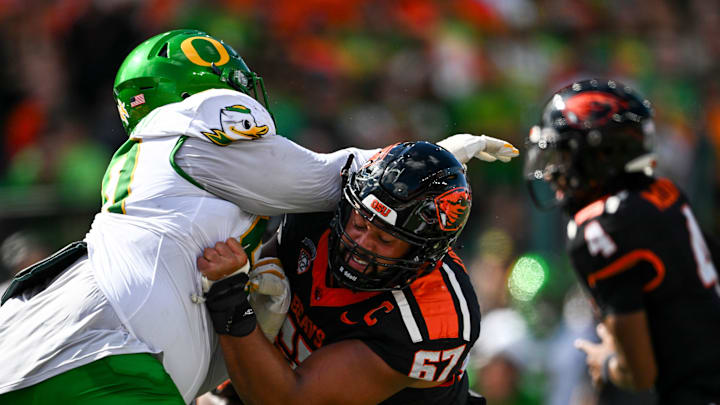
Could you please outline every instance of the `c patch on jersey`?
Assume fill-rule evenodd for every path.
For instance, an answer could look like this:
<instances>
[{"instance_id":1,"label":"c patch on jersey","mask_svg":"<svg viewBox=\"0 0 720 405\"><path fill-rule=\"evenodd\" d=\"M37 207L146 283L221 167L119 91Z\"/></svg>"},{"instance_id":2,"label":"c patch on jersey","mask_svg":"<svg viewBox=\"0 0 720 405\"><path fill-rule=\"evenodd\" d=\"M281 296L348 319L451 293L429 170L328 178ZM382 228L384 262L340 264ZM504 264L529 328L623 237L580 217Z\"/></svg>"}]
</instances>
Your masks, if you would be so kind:
<instances>
[{"instance_id":1,"label":"c patch on jersey","mask_svg":"<svg viewBox=\"0 0 720 405\"><path fill-rule=\"evenodd\" d=\"M310 266L310 265L316 256L316 248L313 242L309 238L305 237L302 242L303 246L300 250L298 258L297 270L297 274L301 274L305 272Z\"/></svg>"},{"instance_id":2,"label":"c patch on jersey","mask_svg":"<svg viewBox=\"0 0 720 405\"><path fill-rule=\"evenodd\" d=\"M471 198L469 190L464 187L458 187L437 196L434 200L440 228L445 231L455 231L461 228L466 222L469 215L469 210Z\"/></svg>"},{"instance_id":3,"label":"c patch on jersey","mask_svg":"<svg viewBox=\"0 0 720 405\"><path fill-rule=\"evenodd\" d=\"M254 140L259 138L268 133L270 127L268 123L259 122L256 116L249 107L239 104L235 104L221 108L219 116L220 129L210 128L211 132L201 132L206 136L214 143L221 146L227 146L232 142L238 140Z\"/></svg>"}]
</instances>

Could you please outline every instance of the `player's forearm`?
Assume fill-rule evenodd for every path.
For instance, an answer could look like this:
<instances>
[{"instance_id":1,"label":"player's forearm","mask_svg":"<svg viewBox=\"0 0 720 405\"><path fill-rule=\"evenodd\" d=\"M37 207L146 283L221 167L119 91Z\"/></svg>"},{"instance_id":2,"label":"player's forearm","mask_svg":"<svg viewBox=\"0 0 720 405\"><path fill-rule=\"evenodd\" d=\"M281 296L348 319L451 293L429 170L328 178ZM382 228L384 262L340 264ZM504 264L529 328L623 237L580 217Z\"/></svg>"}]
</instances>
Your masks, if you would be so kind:
<instances>
[{"instance_id":1,"label":"player's forearm","mask_svg":"<svg viewBox=\"0 0 720 405\"><path fill-rule=\"evenodd\" d=\"M250 335L243 337L235 337L228 335L219 335L228 372L236 391L246 404L292 404L298 397L299 378L279 352L265 338L258 327Z\"/></svg>"},{"instance_id":2,"label":"player's forearm","mask_svg":"<svg viewBox=\"0 0 720 405\"><path fill-rule=\"evenodd\" d=\"M635 390L647 390L653 386L657 375L657 367L653 351L646 314L643 310L621 315L608 315L603 322L613 339L616 354L608 364L608 377L618 386Z\"/></svg>"},{"instance_id":3,"label":"player's forearm","mask_svg":"<svg viewBox=\"0 0 720 405\"><path fill-rule=\"evenodd\" d=\"M638 391L650 389L653 385L653 380L641 373L634 375L630 368L624 360L618 356L613 356L609 361L608 367L609 373L608 377L613 384L619 387L632 390L638 390Z\"/></svg>"}]
</instances>

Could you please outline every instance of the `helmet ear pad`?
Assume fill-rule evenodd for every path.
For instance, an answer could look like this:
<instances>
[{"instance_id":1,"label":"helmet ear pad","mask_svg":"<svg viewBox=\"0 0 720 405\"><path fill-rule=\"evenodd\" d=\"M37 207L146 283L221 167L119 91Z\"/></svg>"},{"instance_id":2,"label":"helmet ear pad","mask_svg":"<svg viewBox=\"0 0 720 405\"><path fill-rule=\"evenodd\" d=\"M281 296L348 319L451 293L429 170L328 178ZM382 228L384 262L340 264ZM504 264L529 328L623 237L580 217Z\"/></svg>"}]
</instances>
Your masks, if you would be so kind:
<instances>
[{"instance_id":1,"label":"helmet ear pad","mask_svg":"<svg viewBox=\"0 0 720 405\"><path fill-rule=\"evenodd\" d=\"M432 271L458 237L468 218L471 204L471 195L463 167L450 153L436 145L425 142L409 142L401 144L392 145L381 152L356 173L352 174L343 189L343 194L333 220L330 238L330 267L333 274L343 285L356 290L379 291L403 288L418 278ZM352 211L356 212L379 229L409 244L411 249L401 258L383 257L361 248L346 231L345 227ZM355 271L347 261L352 255L363 258L368 264L364 271Z\"/></svg>"}]
</instances>

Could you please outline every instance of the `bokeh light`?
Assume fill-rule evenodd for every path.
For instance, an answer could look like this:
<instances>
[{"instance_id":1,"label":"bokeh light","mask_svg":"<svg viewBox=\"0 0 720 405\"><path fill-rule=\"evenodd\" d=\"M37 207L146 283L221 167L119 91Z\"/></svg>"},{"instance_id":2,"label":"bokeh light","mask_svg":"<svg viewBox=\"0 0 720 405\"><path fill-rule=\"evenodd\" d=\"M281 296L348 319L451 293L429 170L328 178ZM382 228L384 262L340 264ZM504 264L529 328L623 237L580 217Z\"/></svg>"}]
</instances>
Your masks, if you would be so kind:
<instances>
[{"instance_id":1,"label":"bokeh light","mask_svg":"<svg viewBox=\"0 0 720 405\"><path fill-rule=\"evenodd\" d=\"M527 302L535 298L547 281L548 271L547 262L540 255L523 255L513 265L508 279L507 286L510 293L513 298L518 301Z\"/></svg>"}]
</instances>

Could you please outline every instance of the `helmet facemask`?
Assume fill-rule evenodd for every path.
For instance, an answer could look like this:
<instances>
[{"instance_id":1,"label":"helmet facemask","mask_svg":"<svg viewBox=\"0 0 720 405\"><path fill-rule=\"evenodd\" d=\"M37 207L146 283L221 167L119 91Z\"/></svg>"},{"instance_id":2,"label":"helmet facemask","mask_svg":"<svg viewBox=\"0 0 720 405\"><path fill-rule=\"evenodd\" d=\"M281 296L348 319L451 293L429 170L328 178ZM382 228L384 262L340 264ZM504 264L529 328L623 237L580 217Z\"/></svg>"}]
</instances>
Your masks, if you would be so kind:
<instances>
[{"instance_id":1,"label":"helmet facemask","mask_svg":"<svg viewBox=\"0 0 720 405\"><path fill-rule=\"evenodd\" d=\"M220 76L221 80L226 83L235 90L251 96L257 100L262 102L272 117L266 92L263 79L254 72L248 70L224 68L223 70L212 63L211 68L216 75ZM258 98L262 95L262 99Z\"/></svg>"},{"instance_id":2,"label":"helmet facemask","mask_svg":"<svg viewBox=\"0 0 720 405\"><path fill-rule=\"evenodd\" d=\"M471 205L471 196L463 166L447 151L436 145L425 142L413 142L389 146L381 152L357 172L352 174L343 188L343 194L332 223L329 241L330 254L329 259L330 272L345 286L354 290L369 291L382 291L404 288L418 278L432 271L458 237L468 218ZM372 226L409 245L409 250L401 257L384 257L364 248L354 241L347 227L353 211ZM358 270L356 264L365 264L365 268Z\"/></svg>"},{"instance_id":3,"label":"helmet facemask","mask_svg":"<svg viewBox=\"0 0 720 405\"><path fill-rule=\"evenodd\" d=\"M422 261L419 254L425 247L424 243L417 241L412 241L400 236L388 226L384 226L379 218L357 204L348 203L348 199L344 196L337 209L331 225L331 231L329 239L329 263L335 278L342 284L351 289L361 291L381 291L401 288L408 285L413 281L432 270L438 260ZM410 248L402 257L396 258L383 256L361 247L346 230L353 210L371 224L391 235L409 244ZM358 270L351 266L349 262L353 257L367 263L364 269Z\"/></svg>"}]
</instances>

